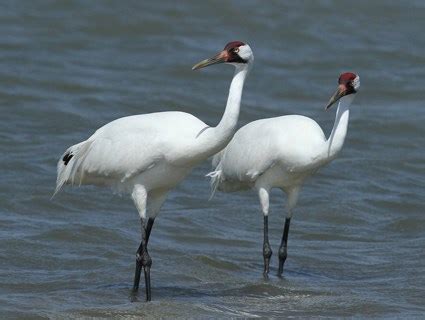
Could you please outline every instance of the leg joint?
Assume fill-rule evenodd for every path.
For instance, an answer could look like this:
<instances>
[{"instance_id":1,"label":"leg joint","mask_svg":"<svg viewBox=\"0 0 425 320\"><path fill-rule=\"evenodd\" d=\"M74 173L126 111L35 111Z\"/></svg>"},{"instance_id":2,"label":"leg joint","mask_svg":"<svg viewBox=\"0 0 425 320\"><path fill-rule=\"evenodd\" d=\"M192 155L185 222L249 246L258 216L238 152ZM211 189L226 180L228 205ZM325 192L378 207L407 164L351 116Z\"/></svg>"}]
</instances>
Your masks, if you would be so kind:
<instances>
[{"instance_id":1,"label":"leg joint","mask_svg":"<svg viewBox=\"0 0 425 320\"><path fill-rule=\"evenodd\" d=\"M279 249L279 259L284 260L286 260L287 256L287 248L285 246L281 246Z\"/></svg>"},{"instance_id":2,"label":"leg joint","mask_svg":"<svg viewBox=\"0 0 425 320\"><path fill-rule=\"evenodd\" d=\"M270 245L271 244L265 243L263 246L263 254L264 258L269 259L272 255L272 251Z\"/></svg>"},{"instance_id":3,"label":"leg joint","mask_svg":"<svg viewBox=\"0 0 425 320\"><path fill-rule=\"evenodd\" d=\"M151 258L147 252L148 251L143 251L141 254L137 253L136 256L136 261L140 263L143 267L151 267L152 263L152 259Z\"/></svg>"}]
</instances>

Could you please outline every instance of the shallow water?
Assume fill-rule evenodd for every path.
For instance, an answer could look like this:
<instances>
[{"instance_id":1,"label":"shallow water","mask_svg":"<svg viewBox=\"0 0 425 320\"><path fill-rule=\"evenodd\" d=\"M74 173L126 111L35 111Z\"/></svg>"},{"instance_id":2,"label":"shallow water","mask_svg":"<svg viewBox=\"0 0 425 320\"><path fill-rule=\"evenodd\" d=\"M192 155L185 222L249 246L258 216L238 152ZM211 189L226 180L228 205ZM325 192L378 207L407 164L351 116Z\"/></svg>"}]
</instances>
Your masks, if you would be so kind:
<instances>
[{"instance_id":1,"label":"shallow water","mask_svg":"<svg viewBox=\"0 0 425 320\"><path fill-rule=\"evenodd\" d=\"M425 310L425 285L424 147L425 26L425 6L422 1L395 2L367 1L345 2L338 1L294 2L283 4L277 1L187 1L179 5L171 1L142 2L84 1L2 1L0 13L0 170L0 240L0 318L56 318L123 317L168 318L289 317L420 318ZM171 192L153 231L151 240L153 303L130 302L129 296L134 269L134 255L140 235L136 210L130 200L99 188L68 189L51 201L55 180L56 160L68 146L87 138L98 126L124 115L179 109L194 114L210 124L218 123L223 111L232 70L226 65L192 73L191 66L222 48L227 41L246 40L253 49L256 61L244 92L240 125L259 118L298 113L314 118L329 134L335 113L322 110L334 88L339 72L351 70L361 75L362 87L352 109L348 136L342 154L305 185L292 221L284 279L276 278L277 260L276 255L284 220L282 193L273 191L270 221L271 242L274 252L270 280L262 279L262 219L255 193L218 194L208 203L209 186L204 174L210 170L209 162L199 166L177 189Z\"/></svg>"}]
</instances>

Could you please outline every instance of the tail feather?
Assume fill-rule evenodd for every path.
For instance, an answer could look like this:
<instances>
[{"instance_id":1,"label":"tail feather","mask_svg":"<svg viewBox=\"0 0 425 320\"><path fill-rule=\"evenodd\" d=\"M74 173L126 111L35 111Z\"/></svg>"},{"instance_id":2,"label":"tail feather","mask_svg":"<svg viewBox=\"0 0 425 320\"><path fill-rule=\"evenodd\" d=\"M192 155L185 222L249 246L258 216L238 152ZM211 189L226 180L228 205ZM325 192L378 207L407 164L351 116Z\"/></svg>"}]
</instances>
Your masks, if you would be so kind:
<instances>
[{"instance_id":1,"label":"tail feather","mask_svg":"<svg viewBox=\"0 0 425 320\"><path fill-rule=\"evenodd\" d=\"M222 179L222 172L220 164L218 164L215 170L207 174L206 177L210 177L211 179L210 186L211 184L211 194L209 198L210 201L214 196L219 186Z\"/></svg>"},{"instance_id":2,"label":"tail feather","mask_svg":"<svg viewBox=\"0 0 425 320\"><path fill-rule=\"evenodd\" d=\"M215 154L212 160L212 165L215 170L207 174L206 177L210 177L211 179L210 186L211 184L211 194L208 201L210 201L214 196L219 186L223 179L222 169L221 166L221 162L224 156L225 150L226 149L224 149L219 152Z\"/></svg>"},{"instance_id":3,"label":"tail feather","mask_svg":"<svg viewBox=\"0 0 425 320\"><path fill-rule=\"evenodd\" d=\"M79 178L79 183L81 184L83 178L83 174L82 170L77 170L80 168L83 161L91 144L91 141L85 141L78 144L74 145L67 149L58 162L57 167L57 176L56 187L52 197L53 198L61 189L66 183L74 184L77 178Z\"/></svg>"}]
</instances>

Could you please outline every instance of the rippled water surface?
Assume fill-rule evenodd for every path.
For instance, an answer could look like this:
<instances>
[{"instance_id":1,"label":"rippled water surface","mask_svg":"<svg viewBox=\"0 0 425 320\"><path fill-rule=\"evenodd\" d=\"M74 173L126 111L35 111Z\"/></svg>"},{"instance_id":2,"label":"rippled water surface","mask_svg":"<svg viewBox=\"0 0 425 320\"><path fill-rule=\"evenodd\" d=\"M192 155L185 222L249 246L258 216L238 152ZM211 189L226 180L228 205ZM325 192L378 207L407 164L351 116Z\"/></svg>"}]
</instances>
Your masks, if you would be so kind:
<instances>
[{"instance_id":1,"label":"rippled water surface","mask_svg":"<svg viewBox=\"0 0 425 320\"><path fill-rule=\"evenodd\" d=\"M167 318L290 317L421 318L425 310L425 259L424 170L425 6L423 1L317 1L313 2L247 1L10 1L0 3L0 238L0 318L138 318ZM129 296L134 269L134 256L140 236L137 212L129 198L113 195L109 190L91 187L68 189L51 201L56 175L56 160L68 146L85 139L98 127L120 116L166 110L181 110L192 113L211 125L218 123L223 111L233 68L221 65L198 72L191 71L191 65L215 53L231 40L245 40L252 46L256 60L244 91L240 125L259 118L295 113L313 117L329 134L335 115L322 109L335 88L338 74L349 69L361 75L362 87L352 109L348 136L342 154L306 184L292 220L285 274L282 279L276 278L278 246L284 220L284 198L279 191L273 192L270 221L271 242L274 252L270 280L262 279L262 218L255 193L219 194L208 203L209 185L205 176L211 165L204 162L170 195L154 227L151 240L153 303L130 302Z\"/></svg>"}]
</instances>

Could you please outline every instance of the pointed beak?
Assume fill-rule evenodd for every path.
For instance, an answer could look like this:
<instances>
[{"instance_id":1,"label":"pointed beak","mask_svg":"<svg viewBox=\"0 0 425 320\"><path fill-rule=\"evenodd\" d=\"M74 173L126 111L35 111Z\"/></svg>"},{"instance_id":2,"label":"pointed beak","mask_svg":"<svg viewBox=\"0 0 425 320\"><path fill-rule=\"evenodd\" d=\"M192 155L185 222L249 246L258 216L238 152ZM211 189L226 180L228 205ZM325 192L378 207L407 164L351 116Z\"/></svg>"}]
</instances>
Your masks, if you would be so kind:
<instances>
[{"instance_id":1,"label":"pointed beak","mask_svg":"<svg viewBox=\"0 0 425 320\"><path fill-rule=\"evenodd\" d=\"M216 64L223 63L225 62L228 54L227 55L227 51L222 51L213 57L208 59L206 59L198 63L192 67L192 70L196 70L202 68L212 65Z\"/></svg>"},{"instance_id":2,"label":"pointed beak","mask_svg":"<svg viewBox=\"0 0 425 320\"><path fill-rule=\"evenodd\" d=\"M339 85L337 90L336 91L332 96L329 101L326 107L325 106L325 110L327 110L341 98L346 95L346 93L347 91L345 86L343 85Z\"/></svg>"}]
</instances>

